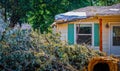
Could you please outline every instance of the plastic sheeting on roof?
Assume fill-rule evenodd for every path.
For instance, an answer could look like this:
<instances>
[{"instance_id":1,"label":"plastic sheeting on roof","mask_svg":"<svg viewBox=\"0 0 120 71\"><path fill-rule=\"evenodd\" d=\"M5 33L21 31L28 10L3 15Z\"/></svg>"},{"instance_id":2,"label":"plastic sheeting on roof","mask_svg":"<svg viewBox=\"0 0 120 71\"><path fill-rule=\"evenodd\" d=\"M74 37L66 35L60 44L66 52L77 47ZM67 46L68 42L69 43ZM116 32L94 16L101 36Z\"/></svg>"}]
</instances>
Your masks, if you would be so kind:
<instances>
[{"instance_id":1,"label":"plastic sheeting on roof","mask_svg":"<svg viewBox=\"0 0 120 71\"><path fill-rule=\"evenodd\" d=\"M59 14L55 16L55 20L59 20L68 21L79 19L87 18L86 13L87 12L69 12L65 13Z\"/></svg>"}]
</instances>

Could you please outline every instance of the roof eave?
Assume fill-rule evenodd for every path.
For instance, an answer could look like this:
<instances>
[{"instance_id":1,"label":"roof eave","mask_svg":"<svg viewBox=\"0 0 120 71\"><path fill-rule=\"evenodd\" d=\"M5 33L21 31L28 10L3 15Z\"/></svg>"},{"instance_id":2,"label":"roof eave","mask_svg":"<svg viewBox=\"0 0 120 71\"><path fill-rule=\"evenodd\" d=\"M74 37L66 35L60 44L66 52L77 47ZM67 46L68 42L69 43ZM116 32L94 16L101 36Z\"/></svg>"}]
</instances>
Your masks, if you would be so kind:
<instances>
[{"instance_id":1,"label":"roof eave","mask_svg":"<svg viewBox=\"0 0 120 71\"><path fill-rule=\"evenodd\" d=\"M108 16L119 16L120 18L120 14L116 14L112 15L98 15L86 17L87 18L76 19L68 21L60 20L56 20L54 21L56 25L57 24L61 24L73 22L80 20L85 20L86 19L93 18L100 19L104 17L111 18Z\"/></svg>"}]
</instances>

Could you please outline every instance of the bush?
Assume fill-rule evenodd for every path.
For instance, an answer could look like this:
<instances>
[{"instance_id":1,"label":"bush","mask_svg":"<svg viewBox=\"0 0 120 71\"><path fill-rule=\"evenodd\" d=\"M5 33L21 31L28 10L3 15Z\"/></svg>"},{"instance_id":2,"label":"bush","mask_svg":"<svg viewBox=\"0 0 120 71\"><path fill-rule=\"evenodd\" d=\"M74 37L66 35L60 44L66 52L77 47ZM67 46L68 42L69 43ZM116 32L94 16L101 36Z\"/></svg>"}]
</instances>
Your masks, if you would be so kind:
<instances>
[{"instance_id":1,"label":"bush","mask_svg":"<svg viewBox=\"0 0 120 71\"><path fill-rule=\"evenodd\" d=\"M34 31L35 32L29 32L29 30L13 29L7 29L9 30L5 30L0 41L0 70L3 71L11 70L12 71L55 71L53 70L60 71L74 71L81 70L88 65L89 59L95 56L102 56L105 54L98 51L93 50L88 47L80 45L68 45L67 43L60 40L60 35L58 34L49 34L51 33L45 34L41 34Z\"/></svg>"}]
</instances>

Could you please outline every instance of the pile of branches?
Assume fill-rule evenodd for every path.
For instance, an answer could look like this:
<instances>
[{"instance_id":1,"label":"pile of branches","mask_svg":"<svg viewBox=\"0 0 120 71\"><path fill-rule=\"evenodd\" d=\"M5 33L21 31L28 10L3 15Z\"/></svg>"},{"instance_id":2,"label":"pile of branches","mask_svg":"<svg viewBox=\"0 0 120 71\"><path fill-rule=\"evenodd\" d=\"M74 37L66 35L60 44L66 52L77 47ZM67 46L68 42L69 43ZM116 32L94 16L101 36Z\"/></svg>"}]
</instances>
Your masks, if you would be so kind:
<instances>
[{"instance_id":1,"label":"pile of branches","mask_svg":"<svg viewBox=\"0 0 120 71\"><path fill-rule=\"evenodd\" d=\"M13 29L8 29L6 30L5 30L0 41L0 71L81 71L86 67L87 67L89 61L92 57L97 56L104 56L104 53L88 48L90 47L79 45L68 45L67 43L60 40L60 35L56 33L56 34L49 33L47 34L41 34L34 31L35 32L30 32L29 30Z\"/></svg>"},{"instance_id":2,"label":"pile of branches","mask_svg":"<svg viewBox=\"0 0 120 71\"><path fill-rule=\"evenodd\" d=\"M60 34L55 34L51 33L45 34L40 34L40 33L36 31L26 30L28 29L14 28L15 29L8 28L8 24L7 24L3 21L1 17L2 17L0 13L0 71L81 71L87 67L89 61L92 57L99 56L104 56L104 53L100 52L101 51L96 51L86 46L78 45L68 45L67 42L63 41L60 40Z\"/></svg>"}]
</instances>

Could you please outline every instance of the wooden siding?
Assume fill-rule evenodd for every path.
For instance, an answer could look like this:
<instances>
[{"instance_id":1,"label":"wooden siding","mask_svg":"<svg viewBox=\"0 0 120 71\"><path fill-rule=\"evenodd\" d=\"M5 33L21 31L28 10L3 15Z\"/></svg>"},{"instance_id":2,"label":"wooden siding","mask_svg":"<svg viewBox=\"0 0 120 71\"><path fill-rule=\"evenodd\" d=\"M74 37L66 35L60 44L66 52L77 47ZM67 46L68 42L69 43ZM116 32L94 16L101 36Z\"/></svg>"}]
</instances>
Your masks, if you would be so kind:
<instances>
[{"instance_id":1,"label":"wooden siding","mask_svg":"<svg viewBox=\"0 0 120 71\"><path fill-rule=\"evenodd\" d=\"M114 22L115 23L115 22L120 22L120 17L114 19L111 19L112 17L109 18L103 18L103 25L102 26L103 26L103 51L105 51L109 56L111 53L110 53L110 50L111 48L110 48L111 46L110 46L111 44L110 42L111 42L111 39L110 39L110 31L111 31L110 25L111 26L112 23L111 22ZM109 25L109 28L106 28L106 24L108 24ZM115 50L112 50L113 52L118 52L119 51L120 52L120 50L116 51ZM110 23L111 23L111 24Z\"/></svg>"},{"instance_id":2,"label":"wooden siding","mask_svg":"<svg viewBox=\"0 0 120 71\"><path fill-rule=\"evenodd\" d=\"M110 16L104 17L100 16L102 17L92 17L87 19L79 20L78 20L74 22L68 22L72 24L72 23L77 24L81 22L90 22L99 23L99 20L97 19L101 18L102 20L102 25L103 23L102 27L103 31L102 37L104 38L102 38L103 42L102 46L103 44L103 51L107 52L107 54L110 54L110 40L111 42L110 37L110 29L111 31L110 27L108 28L107 29L106 24L110 25L108 26L112 25L109 23L114 22L120 22L120 16ZM67 37L68 39L67 35L68 31L67 33L68 29L67 31L68 24L66 23L62 23L64 24L57 24L57 31L60 31L63 37L62 39L65 39L67 42ZM99 47L93 47L98 50L99 50Z\"/></svg>"},{"instance_id":3,"label":"wooden siding","mask_svg":"<svg viewBox=\"0 0 120 71\"><path fill-rule=\"evenodd\" d=\"M67 41L67 35L68 31L67 27L68 29L68 24L57 24L57 32L61 34L61 40L66 41Z\"/></svg>"}]
</instances>

